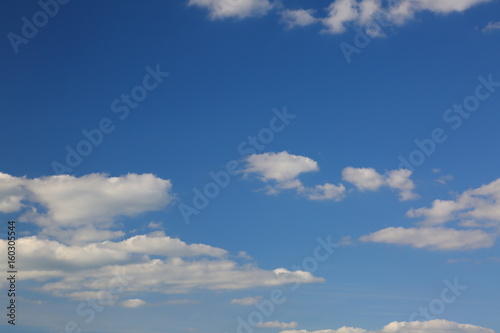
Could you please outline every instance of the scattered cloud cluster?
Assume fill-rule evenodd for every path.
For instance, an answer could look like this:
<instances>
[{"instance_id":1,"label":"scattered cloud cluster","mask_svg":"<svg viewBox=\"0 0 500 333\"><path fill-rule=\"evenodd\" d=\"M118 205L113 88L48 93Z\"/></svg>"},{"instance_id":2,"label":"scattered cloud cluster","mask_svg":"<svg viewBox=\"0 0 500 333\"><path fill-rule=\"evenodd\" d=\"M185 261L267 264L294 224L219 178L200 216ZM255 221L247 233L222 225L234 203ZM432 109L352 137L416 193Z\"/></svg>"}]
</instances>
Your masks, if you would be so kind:
<instances>
[{"instance_id":1,"label":"scattered cloud cluster","mask_svg":"<svg viewBox=\"0 0 500 333\"><path fill-rule=\"evenodd\" d=\"M334 0L325 8L321 8L325 13L317 15L317 9L296 9L285 8L281 2L277 1L272 2L268 0L189 0L187 4L208 10L210 19L217 19L234 18L241 19L251 17L259 17L265 15L273 10L277 10L281 20L287 28L302 27L320 23L323 27L322 31L326 33L339 34L344 33L348 26L363 28L373 37L385 36L379 29L373 29L373 22L381 22L385 25L400 26L413 19L420 12L426 11L438 14L449 14L455 12L462 12L474 6L492 1L493 0L397 0L386 2L379 0ZM498 22L491 22L482 30L488 32L499 28Z\"/></svg>"},{"instance_id":2,"label":"scattered cloud cluster","mask_svg":"<svg viewBox=\"0 0 500 333\"><path fill-rule=\"evenodd\" d=\"M118 218L133 217L141 213L162 209L173 200L170 181L161 179L151 174L130 174L119 177L110 177L104 174L92 174L80 177L66 175L45 177L31 179L0 173L0 212L21 214L20 220L34 223L42 229L36 236L22 237L17 239L19 261L23 263L23 273L20 279L39 281L39 290L58 296L84 300L90 297L97 297L110 281L120 275L130 280L123 293L132 292L186 293L197 289L220 290L231 290L265 286L275 286L293 283L315 283L324 281L308 272L298 270L292 271L282 268L271 270L260 269L254 263L240 264L230 259L227 250L203 244L188 244L179 239L167 236L161 229L161 222L151 222L146 226L154 231L145 235L136 235L124 239L125 232L114 229ZM137 299L121 301L120 306L132 308L143 306L145 301ZM303 171L301 169L283 175L274 174L270 176L285 180ZM0 240L0 252L5 253L7 249L7 240ZM245 252L241 252L235 257L250 258ZM119 295L113 295L113 302L118 301Z\"/></svg>"},{"instance_id":3,"label":"scattered cloud cluster","mask_svg":"<svg viewBox=\"0 0 500 333\"><path fill-rule=\"evenodd\" d=\"M395 321L390 323L380 330L372 331L360 328L348 327L342 327L335 330L331 329L311 331L303 330L284 330L279 333L495 333L493 330L478 326L467 324L462 324L450 321L438 319L427 321L399 322Z\"/></svg>"},{"instance_id":4,"label":"scattered cloud cluster","mask_svg":"<svg viewBox=\"0 0 500 333\"><path fill-rule=\"evenodd\" d=\"M56 241L41 239L35 236L18 239L18 256L23 265L23 274L19 278L39 281L44 283L39 289L57 296L68 297L74 299L85 299L107 288L108 282L120 274L130 281L125 288L125 292L156 292L169 294L186 293L197 289L220 290L233 290L264 286L276 286L291 283L315 283L325 281L305 271L290 271L286 269L264 270L250 264L242 265L227 259L225 250L202 244L188 244L178 239L156 234L152 236L144 235L135 236L119 242L104 241L82 245L65 245ZM5 252L7 248L7 241L0 240L0 251ZM134 302L125 303L124 306L133 307ZM153 255L161 258L151 259Z\"/></svg>"},{"instance_id":5,"label":"scattered cloud cluster","mask_svg":"<svg viewBox=\"0 0 500 333\"><path fill-rule=\"evenodd\" d=\"M346 188L342 185L336 185L327 183L322 185L318 185L312 188L305 187L298 178L300 174L319 170L317 162L307 157L289 154L288 152L284 151L279 153L273 153L253 154L248 156L245 161L246 165L244 172L246 176L250 174L257 174L258 178L266 183L273 183L266 186L266 190L268 194L276 194L282 190L291 189L295 189L297 193L306 197L311 200L331 200L340 201L344 196Z\"/></svg>"},{"instance_id":6,"label":"scattered cloud cluster","mask_svg":"<svg viewBox=\"0 0 500 333\"><path fill-rule=\"evenodd\" d=\"M384 186L400 191L400 199L401 201L417 199L419 196L411 191L416 187L410 177L412 172L406 169L394 170L389 171L385 176L378 173L372 168L359 168L347 167L342 172L343 179L355 185L358 190L363 191L376 191Z\"/></svg>"},{"instance_id":7,"label":"scattered cloud cluster","mask_svg":"<svg viewBox=\"0 0 500 333\"><path fill-rule=\"evenodd\" d=\"M474 189L466 190L454 200L434 200L431 206L408 210L407 216L413 218L422 218L417 227L413 228L387 228L359 238L363 241L378 242L392 244L408 245L418 248L427 248L433 250L467 250L492 247L500 232L500 178L490 183ZM453 222L456 226L452 228L445 225Z\"/></svg>"},{"instance_id":8,"label":"scattered cloud cluster","mask_svg":"<svg viewBox=\"0 0 500 333\"><path fill-rule=\"evenodd\" d=\"M304 196L310 200L329 200L340 201L346 196L346 187L342 184L337 185L329 183L308 187L303 184L298 178L300 174L319 170L317 162L307 157L298 155L294 155L284 152L274 153L252 154L245 159L246 166L243 171L246 176L250 174L256 174L260 180L268 184L265 188L268 194L276 194L283 190L294 189L300 195ZM399 191L400 195L400 200L407 200L416 199L418 196L411 191L416 187L410 177L412 172L406 169L394 170L388 171L386 175L382 175L378 173L372 168L358 168L348 167L342 170L343 180L353 184L359 191L377 191L383 186Z\"/></svg>"}]
</instances>

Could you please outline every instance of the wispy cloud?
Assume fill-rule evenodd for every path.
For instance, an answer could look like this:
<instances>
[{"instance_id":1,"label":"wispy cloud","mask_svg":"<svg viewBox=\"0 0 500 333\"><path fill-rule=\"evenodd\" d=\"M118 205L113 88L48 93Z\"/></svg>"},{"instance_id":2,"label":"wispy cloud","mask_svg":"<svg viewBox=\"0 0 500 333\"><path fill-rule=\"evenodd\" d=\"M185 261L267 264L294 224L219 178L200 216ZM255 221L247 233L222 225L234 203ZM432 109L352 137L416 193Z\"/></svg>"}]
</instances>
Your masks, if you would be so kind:
<instances>
[{"instance_id":1,"label":"wispy cloud","mask_svg":"<svg viewBox=\"0 0 500 333\"><path fill-rule=\"evenodd\" d=\"M249 306L254 304L262 299L262 297L261 296L257 296L255 297L249 297L238 299L233 299L229 302L232 304L236 304L245 306Z\"/></svg>"},{"instance_id":2,"label":"wispy cloud","mask_svg":"<svg viewBox=\"0 0 500 333\"><path fill-rule=\"evenodd\" d=\"M368 242L372 242L402 245L408 245L417 248L427 248L433 250L451 251L452 250L468 250L491 247L495 241L495 236L481 230L460 230L448 228L414 228L390 227L361 237L359 241Z\"/></svg>"},{"instance_id":3,"label":"wispy cloud","mask_svg":"<svg viewBox=\"0 0 500 333\"><path fill-rule=\"evenodd\" d=\"M299 323L295 322L288 322L290 323L276 321L272 321L270 322L262 322L258 323L257 327L262 328L271 328L288 329L292 329L297 327Z\"/></svg>"},{"instance_id":4,"label":"wispy cloud","mask_svg":"<svg viewBox=\"0 0 500 333\"><path fill-rule=\"evenodd\" d=\"M495 21L497 22L489 22L482 30L482 32L492 32L498 30L500 30L500 21Z\"/></svg>"}]
</instances>

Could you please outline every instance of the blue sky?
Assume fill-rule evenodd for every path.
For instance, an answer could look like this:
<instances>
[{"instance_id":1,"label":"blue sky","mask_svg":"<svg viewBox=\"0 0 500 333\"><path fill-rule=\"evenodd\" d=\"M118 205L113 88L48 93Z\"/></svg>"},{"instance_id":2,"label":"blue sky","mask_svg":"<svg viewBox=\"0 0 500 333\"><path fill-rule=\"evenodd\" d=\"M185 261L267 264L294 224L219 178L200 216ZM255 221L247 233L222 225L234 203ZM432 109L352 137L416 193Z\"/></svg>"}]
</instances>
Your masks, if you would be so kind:
<instances>
[{"instance_id":1,"label":"blue sky","mask_svg":"<svg viewBox=\"0 0 500 333\"><path fill-rule=\"evenodd\" d=\"M500 3L495 0L404 0L390 1L362 0L293 1L289 0L88 1L2 1L0 27L5 37L1 45L2 130L0 134L0 217L2 221L0 248L6 253L7 220L17 221L17 259L16 328L9 324L4 313L0 325L6 332L85 332L313 333L462 332L485 333L498 332L500 202L499 145L500 69L498 59L500 32ZM8 302L6 279L1 280L3 310Z\"/></svg>"}]
</instances>

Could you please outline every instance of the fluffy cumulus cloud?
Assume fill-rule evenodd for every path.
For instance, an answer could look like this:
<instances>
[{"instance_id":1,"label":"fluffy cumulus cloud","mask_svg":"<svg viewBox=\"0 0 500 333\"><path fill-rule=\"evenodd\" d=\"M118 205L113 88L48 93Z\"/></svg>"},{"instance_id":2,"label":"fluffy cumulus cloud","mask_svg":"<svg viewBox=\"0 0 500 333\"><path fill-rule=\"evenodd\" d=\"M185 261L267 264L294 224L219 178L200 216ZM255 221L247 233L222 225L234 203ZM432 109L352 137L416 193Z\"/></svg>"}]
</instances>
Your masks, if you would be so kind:
<instances>
[{"instance_id":1,"label":"fluffy cumulus cloud","mask_svg":"<svg viewBox=\"0 0 500 333\"><path fill-rule=\"evenodd\" d=\"M251 17L257 17L265 15L273 8L273 4L268 0L189 0L188 3L190 6L194 6L206 9L209 13L209 17L214 20L218 19L231 18L231 17L241 19Z\"/></svg>"},{"instance_id":2,"label":"fluffy cumulus cloud","mask_svg":"<svg viewBox=\"0 0 500 333\"><path fill-rule=\"evenodd\" d=\"M372 168L360 168L346 167L342 172L342 178L346 181L350 182L356 186L358 190L363 191L369 190L370 191L375 191L382 187L385 183L384 177L377 172Z\"/></svg>"},{"instance_id":3,"label":"fluffy cumulus cloud","mask_svg":"<svg viewBox=\"0 0 500 333\"><path fill-rule=\"evenodd\" d=\"M110 281L121 275L127 282L124 292L156 292L173 294L184 293L199 289L218 290L242 289L263 286L276 286L291 283L316 283L324 280L304 271L292 271L282 268L271 270L260 269L252 264L242 265L227 259L227 251L202 244L187 244L181 240L160 235L141 235L118 242L107 241L82 245L66 245L53 240L39 239L37 236L18 238L18 258L23 264L23 273L20 278L26 280L35 280L40 282L39 290L58 296L80 299L97 296L99 292L108 288ZM5 253L7 246L7 241L0 240L0 252Z\"/></svg>"},{"instance_id":4,"label":"fluffy cumulus cloud","mask_svg":"<svg viewBox=\"0 0 500 333\"><path fill-rule=\"evenodd\" d=\"M322 185L317 185L312 188L300 188L300 192L305 194L306 197L310 200L328 200L339 201L344 198L346 189L342 184L337 185L326 183Z\"/></svg>"},{"instance_id":5,"label":"fluffy cumulus cloud","mask_svg":"<svg viewBox=\"0 0 500 333\"><path fill-rule=\"evenodd\" d=\"M372 168L359 168L347 167L342 172L342 176L344 180L353 184L359 191L376 191L385 186L398 191L400 195L400 200L404 201L419 198L413 191L415 184L410 178L412 172L406 169L392 170L386 173L386 175L382 175Z\"/></svg>"},{"instance_id":6,"label":"fluffy cumulus cloud","mask_svg":"<svg viewBox=\"0 0 500 333\"><path fill-rule=\"evenodd\" d=\"M286 28L302 27L314 24L320 21L314 15L316 10L310 9L299 9L295 10L287 9L280 13L281 17L281 21L288 27Z\"/></svg>"},{"instance_id":7,"label":"fluffy cumulus cloud","mask_svg":"<svg viewBox=\"0 0 500 333\"><path fill-rule=\"evenodd\" d=\"M312 188L304 186L298 178L300 174L319 170L317 162L307 157L289 154L288 152L284 151L279 153L272 152L268 153L250 155L245 159L246 165L243 172L247 176L251 174L256 174L259 179L268 184L266 188L268 194L276 194L282 190L291 189L295 189L297 193L306 197L311 200L340 200L344 197L345 189L344 185L335 185L327 183L322 185L318 185Z\"/></svg>"},{"instance_id":8,"label":"fluffy cumulus cloud","mask_svg":"<svg viewBox=\"0 0 500 333\"><path fill-rule=\"evenodd\" d=\"M462 324L445 320L435 319L437 320L424 321L402 322L391 322L380 330L371 331L359 328L349 327L342 327L338 329L331 329L311 331L303 330L285 330L280 333L495 333L493 330L478 326L467 324Z\"/></svg>"},{"instance_id":9,"label":"fluffy cumulus cloud","mask_svg":"<svg viewBox=\"0 0 500 333\"><path fill-rule=\"evenodd\" d=\"M116 218L122 216L135 216L143 212L159 210L169 204L173 197L171 193L171 182L157 177L151 174L129 174L118 177L110 177L105 174L91 174L80 177L65 175L52 176L30 179L23 177L14 177L0 172L0 212L10 213L19 211L23 213L19 221L35 223L43 228L44 234L68 241L94 241L123 236L123 233L108 230Z\"/></svg>"},{"instance_id":10,"label":"fluffy cumulus cloud","mask_svg":"<svg viewBox=\"0 0 500 333\"><path fill-rule=\"evenodd\" d=\"M266 181L273 180L282 184L296 181L297 176L303 173L319 170L317 162L307 157L289 154L288 152L284 151L279 153L272 153L255 154L248 156L246 160L247 164L245 169L245 173L258 173L261 180Z\"/></svg>"}]
</instances>

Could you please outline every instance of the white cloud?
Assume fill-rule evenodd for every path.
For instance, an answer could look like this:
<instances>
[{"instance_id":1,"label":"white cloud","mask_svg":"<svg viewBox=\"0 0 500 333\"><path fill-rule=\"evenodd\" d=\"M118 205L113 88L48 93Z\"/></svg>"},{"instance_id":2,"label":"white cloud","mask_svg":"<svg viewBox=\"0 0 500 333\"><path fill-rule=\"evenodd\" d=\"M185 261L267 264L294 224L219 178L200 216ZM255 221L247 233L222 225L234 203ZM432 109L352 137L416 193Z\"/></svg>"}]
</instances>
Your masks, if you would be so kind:
<instances>
[{"instance_id":1,"label":"white cloud","mask_svg":"<svg viewBox=\"0 0 500 333\"><path fill-rule=\"evenodd\" d=\"M243 172L246 176L253 173L258 175L259 179L267 183L272 183L265 187L268 194L274 194L278 193L282 190L295 189L297 193L306 197L310 200L330 200L339 201L344 197L345 189L343 185L336 185L327 183L310 188L303 185L301 181L297 178L300 174L319 170L317 162L307 157L289 154L288 152L284 151L279 153L267 153L250 155L245 160L247 164Z\"/></svg>"},{"instance_id":2,"label":"white cloud","mask_svg":"<svg viewBox=\"0 0 500 333\"><path fill-rule=\"evenodd\" d=\"M380 330L370 331L360 328L344 327L334 330L330 329L324 330L309 331L305 330L287 330L279 332L281 333L495 333L493 330L478 326L467 324L462 324L450 321L439 319L427 321L399 322L395 321L390 323Z\"/></svg>"},{"instance_id":3,"label":"white cloud","mask_svg":"<svg viewBox=\"0 0 500 333\"><path fill-rule=\"evenodd\" d=\"M328 16L323 19L323 24L327 27L324 31L336 34L345 32L345 23L354 21L359 18L358 5L357 0L336 0L331 3L328 8Z\"/></svg>"},{"instance_id":4,"label":"white cloud","mask_svg":"<svg viewBox=\"0 0 500 333\"><path fill-rule=\"evenodd\" d=\"M424 11L428 11L439 14L448 14L454 12L462 12L478 4L488 2L493 0L442 0L438 1L434 0L398 0L393 2L390 6L384 9L382 13L387 20L397 25L402 25L413 19L418 12Z\"/></svg>"},{"instance_id":5,"label":"white cloud","mask_svg":"<svg viewBox=\"0 0 500 333\"><path fill-rule=\"evenodd\" d=\"M410 200L418 198L418 195L417 195L411 191L416 187L410 178L412 171L405 169L387 171L389 172L384 176L380 174L373 168L359 168L347 167L343 169L342 174L343 179L355 185L358 190L363 191L376 191L385 186L399 191L400 199L401 201Z\"/></svg>"},{"instance_id":6,"label":"white cloud","mask_svg":"<svg viewBox=\"0 0 500 333\"><path fill-rule=\"evenodd\" d=\"M371 37L380 37L385 35L379 31L373 29L373 23L376 23L378 19L383 18L384 24L402 25L413 19L418 12L425 11L441 14L448 14L454 12L461 12L481 3L485 3L493 0L490 0L397 0L389 2L389 5L383 7L380 0L336 0L331 2L327 9L327 16L323 18L319 18L322 22L325 28L323 32L338 34L344 33L348 24L354 25L360 28L364 28ZM497 28L494 24L487 31Z\"/></svg>"},{"instance_id":7,"label":"white cloud","mask_svg":"<svg viewBox=\"0 0 500 333\"><path fill-rule=\"evenodd\" d=\"M351 236L343 236L338 243L342 246L351 246L356 244L353 241Z\"/></svg>"},{"instance_id":8,"label":"white cloud","mask_svg":"<svg viewBox=\"0 0 500 333\"><path fill-rule=\"evenodd\" d=\"M327 183L323 185L317 185L313 188L304 188L300 191L310 200L331 200L338 201L342 200L345 196L346 188L341 184L337 185Z\"/></svg>"},{"instance_id":9,"label":"white cloud","mask_svg":"<svg viewBox=\"0 0 500 333\"><path fill-rule=\"evenodd\" d=\"M143 306L147 304L144 300L138 299L129 299L127 300L123 301L119 304L123 307L128 308L137 308Z\"/></svg>"},{"instance_id":10,"label":"white cloud","mask_svg":"<svg viewBox=\"0 0 500 333\"><path fill-rule=\"evenodd\" d=\"M307 157L298 155L293 155L285 151L278 153L273 153L253 154L245 158L246 166L243 171L244 175L256 174L258 178L264 182L269 184L264 188L268 194L276 194L283 190L294 189L299 194L311 200L327 200L340 201L345 197L346 189L342 183L338 185L327 183L310 187L305 186L298 178L302 173L317 171L319 170L317 162ZM409 170L404 169L388 171L384 177L372 168L361 168L345 167L342 172L342 177L344 180L354 184L359 191L375 191L385 186L398 191L401 201L419 198L412 190L416 187L410 177L413 173Z\"/></svg>"},{"instance_id":11,"label":"white cloud","mask_svg":"<svg viewBox=\"0 0 500 333\"><path fill-rule=\"evenodd\" d=\"M274 153L252 154L246 158L247 165L244 171L246 174L251 173L257 173L261 175L261 180L266 182L272 180L283 183L295 180L298 175L302 173L310 172L319 170L317 162L307 157L289 154L288 152L284 151L279 153Z\"/></svg>"},{"instance_id":12,"label":"white cloud","mask_svg":"<svg viewBox=\"0 0 500 333\"><path fill-rule=\"evenodd\" d=\"M429 321L397 322L393 322L385 326L379 333L415 333L419 332L440 333L494 333L493 330L478 326L467 324L462 324L445 320L438 319Z\"/></svg>"},{"instance_id":13,"label":"white cloud","mask_svg":"<svg viewBox=\"0 0 500 333\"><path fill-rule=\"evenodd\" d=\"M500 21L496 21L498 22L490 22L481 30L484 32L491 32L496 30L500 30Z\"/></svg>"},{"instance_id":14,"label":"white cloud","mask_svg":"<svg viewBox=\"0 0 500 333\"><path fill-rule=\"evenodd\" d=\"M429 226L440 225L450 221L456 220L462 222L464 226L483 227L493 227L500 228L500 178L490 183L475 189L470 189L457 196L456 200L435 200L430 208L425 208L412 209L407 212L408 217L420 217L424 218L423 225Z\"/></svg>"},{"instance_id":15,"label":"white cloud","mask_svg":"<svg viewBox=\"0 0 500 333\"><path fill-rule=\"evenodd\" d=\"M359 18L358 20L360 24L365 24L373 20L374 15L375 15L381 11L381 4L380 0L364 0L359 3Z\"/></svg>"},{"instance_id":16,"label":"white cloud","mask_svg":"<svg viewBox=\"0 0 500 333\"><path fill-rule=\"evenodd\" d=\"M161 229L162 227L162 222L156 222L152 221L148 223L147 227L153 229Z\"/></svg>"},{"instance_id":17,"label":"white cloud","mask_svg":"<svg viewBox=\"0 0 500 333\"><path fill-rule=\"evenodd\" d=\"M378 173L372 168L358 168L348 167L343 169L342 174L342 178L346 181L350 182L356 186L358 190L363 191L368 190L375 191L385 185L385 180L383 176Z\"/></svg>"},{"instance_id":18,"label":"white cloud","mask_svg":"<svg viewBox=\"0 0 500 333\"><path fill-rule=\"evenodd\" d=\"M191 6L195 6L203 8L209 11L209 16L211 20L228 18L232 17L240 19L251 17L257 17L265 15L273 8L273 4L268 0L189 0L188 4Z\"/></svg>"},{"instance_id":19,"label":"white cloud","mask_svg":"<svg viewBox=\"0 0 500 333\"><path fill-rule=\"evenodd\" d=\"M110 177L105 174L91 174L80 177L65 175L53 176L30 179L15 177L0 173L0 211L7 212L15 212L24 209L24 213L18 220L25 222L33 222L43 228L42 233L70 242L79 242L96 241L124 236L122 232L115 232L108 230L116 218L122 216L134 216L144 212L159 210L169 204L173 198L170 181L159 178L151 174L129 174L119 177Z\"/></svg>"},{"instance_id":20,"label":"white cloud","mask_svg":"<svg viewBox=\"0 0 500 333\"><path fill-rule=\"evenodd\" d=\"M189 293L199 289L214 290L236 290L267 286L277 286L292 283L312 283L323 282L324 280L304 271L291 271L281 268L270 271L260 269L252 265L239 265L232 261L224 259L210 260L206 259L194 260L186 260L175 258L147 260L141 263L121 265L110 265L95 269L83 270L70 274L66 274L60 281L47 283L40 288L41 291L48 292L58 296L68 296L68 291L97 291L109 288L110 280L121 274L129 279L124 292L147 292L171 294Z\"/></svg>"},{"instance_id":21,"label":"white cloud","mask_svg":"<svg viewBox=\"0 0 500 333\"><path fill-rule=\"evenodd\" d=\"M244 251L239 251L238 255L237 256L237 257L242 258L248 260L253 260L253 258Z\"/></svg>"},{"instance_id":22,"label":"white cloud","mask_svg":"<svg viewBox=\"0 0 500 333\"><path fill-rule=\"evenodd\" d=\"M152 237L145 235L137 235L120 242L103 242L101 246L106 249L118 250L127 253L136 253L154 255L175 256L184 257L204 255L215 257L222 257L226 255L228 251L218 248L217 248L203 244L194 244L188 245L179 239L166 236L162 237Z\"/></svg>"},{"instance_id":23,"label":"white cloud","mask_svg":"<svg viewBox=\"0 0 500 333\"><path fill-rule=\"evenodd\" d=\"M449 181L453 179L453 176L449 174L446 174L441 176L434 180L437 182L444 185L445 184Z\"/></svg>"},{"instance_id":24,"label":"white cloud","mask_svg":"<svg viewBox=\"0 0 500 333\"><path fill-rule=\"evenodd\" d=\"M433 250L441 250L445 251L458 250L467 250L491 247L494 243L495 237L481 230L462 230L443 228L413 228L391 227L361 237L360 240L364 242L373 242L403 245L409 245L416 248L427 248Z\"/></svg>"},{"instance_id":25,"label":"white cloud","mask_svg":"<svg viewBox=\"0 0 500 333\"><path fill-rule=\"evenodd\" d=\"M367 331L363 329L356 328L350 327L342 327L336 330L329 329L321 330L310 331L302 329L303 330L286 330L279 332L282 333L366 333Z\"/></svg>"},{"instance_id":26,"label":"white cloud","mask_svg":"<svg viewBox=\"0 0 500 333\"><path fill-rule=\"evenodd\" d=\"M158 255L168 257L187 257L206 256L220 258L227 256L227 251L222 249L202 244L187 244L179 239L165 236L138 235L119 242L106 241L81 245L66 245L56 241L41 239L36 236L18 238L18 255L23 264L23 270L27 275L31 271L41 270L52 271L56 274L60 270L70 270L95 268L108 265L114 265L127 264L147 260L141 255ZM6 251L7 242L0 239L0 250Z\"/></svg>"},{"instance_id":27,"label":"white cloud","mask_svg":"<svg viewBox=\"0 0 500 333\"><path fill-rule=\"evenodd\" d=\"M286 28L302 27L314 24L320 21L314 16L315 10L311 9L303 9L293 10L287 9L280 12L281 17L281 21L288 27Z\"/></svg>"},{"instance_id":28,"label":"white cloud","mask_svg":"<svg viewBox=\"0 0 500 333\"><path fill-rule=\"evenodd\" d=\"M389 171L386 177L386 182L387 186L393 189L396 189L400 191L400 200L403 201L417 199L419 196L411 191L416 187L411 179L410 181L410 176L412 175L412 171L405 169L401 169L399 170L393 170Z\"/></svg>"},{"instance_id":29,"label":"white cloud","mask_svg":"<svg viewBox=\"0 0 500 333\"><path fill-rule=\"evenodd\" d=\"M26 180L25 178L19 178L0 172L0 212L6 213L10 213L18 211L24 206L21 202L25 197L23 185L25 184Z\"/></svg>"},{"instance_id":30,"label":"white cloud","mask_svg":"<svg viewBox=\"0 0 500 333\"><path fill-rule=\"evenodd\" d=\"M409 3L415 11L422 10L428 10L433 12L442 13L461 12L481 3L486 3L492 0L438 0L440 1L432 0L401 0L400 3Z\"/></svg>"},{"instance_id":31,"label":"white cloud","mask_svg":"<svg viewBox=\"0 0 500 333\"><path fill-rule=\"evenodd\" d=\"M276 321L271 321L273 322L259 322L257 325L257 327L262 328L273 328L288 329L292 329L297 327L299 325L295 322L290 322L288 323Z\"/></svg>"},{"instance_id":32,"label":"white cloud","mask_svg":"<svg viewBox=\"0 0 500 333\"><path fill-rule=\"evenodd\" d=\"M392 244L408 245L418 248L449 251L454 250L468 250L491 247L500 233L500 178L490 183L474 189L469 189L456 196L456 200L434 200L430 207L411 209L406 213L408 217L424 219L417 223L417 227L411 228L393 227L380 230L369 235L362 236L359 240ZM456 227L443 227L448 223L453 223ZM401 184L397 186L403 189L407 187Z\"/></svg>"},{"instance_id":33,"label":"white cloud","mask_svg":"<svg viewBox=\"0 0 500 333\"><path fill-rule=\"evenodd\" d=\"M285 24L287 28L307 26L321 21L324 27L323 32L338 34L344 33L349 24L365 30L370 37L384 37L380 23L385 27L393 25L403 25L414 18L419 12L426 11L438 14L449 14L455 12L462 12L476 5L493 1L494 0L393 0L389 1L373 0L333 0L326 9L327 14L323 17L314 16L316 9L285 9L279 0L274 3L268 0L189 0L187 4L208 10L211 20L230 18L236 18L241 19L249 17L258 17L266 14L275 8L279 8L281 19ZM482 31L492 31L498 29L499 22L491 22Z\"/></svg>"},{"instance_id":34,"label":"white cloud","mask_svg":"<svg viewBox=\"0 0 500 333\"><path fill-rule=\"evenodd\" d=\"M254 304L262 299L262 297L261 296L257 296L255 297L248 297L240 299L233 299L229 302L232 304L236 304L245 306L249 306Z\"/></svg>"},{"instance_id":35,"label":"white cloud","mask_svg":"<svg viewBox=\"0 0 500 333\"><path fill-rule=\"evenodd\" d=\"M227 251L202 244L187 244L177 239L164 236L154 237L141 235L119 242L104 242L70 246L55 241L38 239L37 236L18 238L18 257L23 266L22 280L35 280L44 283L39 289L56 295L76 299L83 299L96 296L99 291L106 289L110 281L118 275L126 276L131 282L125 288L125 292L156 292L173 294L190 292L198 289L219 290L243 289L264 286L275 286L292 283L310 283L323 282L324 280L304 271L291 271L281 268L270 271L257 268L254 264L241 265L225 258ZM5 252L8 243L4 240L0 240L0 252ZM150 259L150 255L157 255L162 259ZM5 262L1 262L0 268L6 270ZM187 256L188 260L180 258Z\"/></svg>"}]
</instances>

